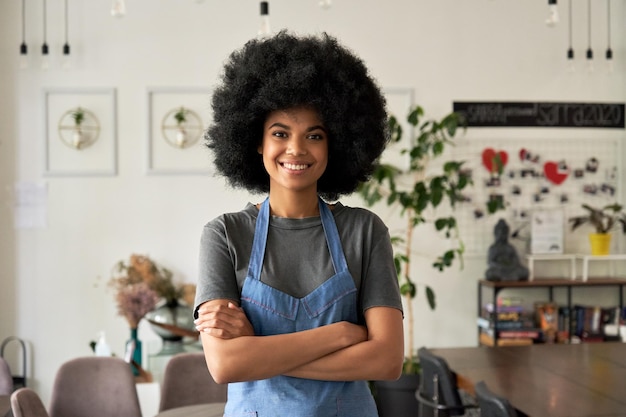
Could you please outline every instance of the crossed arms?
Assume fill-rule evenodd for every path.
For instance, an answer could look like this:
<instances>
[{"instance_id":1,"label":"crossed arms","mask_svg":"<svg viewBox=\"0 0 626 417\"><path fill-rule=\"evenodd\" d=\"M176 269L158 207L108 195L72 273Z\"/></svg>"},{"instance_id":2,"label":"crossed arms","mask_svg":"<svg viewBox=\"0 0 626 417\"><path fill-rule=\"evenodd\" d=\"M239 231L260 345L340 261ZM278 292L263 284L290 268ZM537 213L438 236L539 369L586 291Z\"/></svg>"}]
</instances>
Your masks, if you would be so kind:
<instances>
[{"instance_id":1,"label":"crossed arms","mask_svg":"<svg viewBox=\"0 0 626 417\"><path fill-rule=\"evenodd\" d=\"M312 379L338 381L363 380L393 380L400 376L403 359L403 332L401 311L390 307L371 307L364 312L366 325L362 326L343 321L309 330L292 333L268 336L255 336L251 325L242 309L230 300L218 299L205 302L200 306L195 324L200 333L207 364L212 376L217 383L224 383L257 380L282 375Z\"/></svg>"}]
</instances>

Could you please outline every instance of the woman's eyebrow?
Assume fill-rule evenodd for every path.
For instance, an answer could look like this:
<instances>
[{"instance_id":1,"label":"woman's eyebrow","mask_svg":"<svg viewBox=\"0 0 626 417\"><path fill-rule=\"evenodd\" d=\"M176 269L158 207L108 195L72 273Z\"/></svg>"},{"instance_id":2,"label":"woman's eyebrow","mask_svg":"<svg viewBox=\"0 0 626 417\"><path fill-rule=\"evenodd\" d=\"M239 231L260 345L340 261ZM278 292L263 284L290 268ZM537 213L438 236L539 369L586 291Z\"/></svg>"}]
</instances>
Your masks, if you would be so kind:
<instances>
[{"instance_id":1,"label":"woman's eyebrow","mask_svg":"<svg viewBox=\"0 0 626 417\"><path fill-rule=\"evenodd\" d=\"M290 130L290 127L279 122L276 122L272 124L267 128L272 128L277 127L288 130Z\"/></svg>"},{"instance_id":2,"label":"woman's eyebrow","mask_svg":"<svg viewBox=\"0 0 626 417\"><path fill-rule=\"evenodd\" d=\"M312 126L307 129L307 132L310 132L316 130L321 130L325 132L327 132L326 128L322 125L314 125L316 126Z\"/></svg>"}]
</instances>

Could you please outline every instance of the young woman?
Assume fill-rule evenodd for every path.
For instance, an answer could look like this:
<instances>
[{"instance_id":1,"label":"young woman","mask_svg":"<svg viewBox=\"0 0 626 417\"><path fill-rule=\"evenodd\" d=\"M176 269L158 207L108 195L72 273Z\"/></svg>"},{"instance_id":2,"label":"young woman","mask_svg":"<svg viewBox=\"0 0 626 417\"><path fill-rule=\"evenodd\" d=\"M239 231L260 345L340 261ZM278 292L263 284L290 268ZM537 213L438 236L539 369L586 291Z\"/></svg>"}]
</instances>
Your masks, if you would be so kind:
<instances>
[{"instance_id":1,"label":"young woman","mask_svg":"<svg viewBox=\"0 0 626 417\"><path fill-rule=\"evenodd\" d=\"M273 37L251 41L233 53L226 64L221 85L215 90L212 103L214 121L206 133L207 144L214 152L216 169L234 186L269 195L261 204L249 204L241 211L220 216L206 224L201 238L200 271L196 296L195 316L210 373L218 383L229 383L225 416L317 417L332 416L374 417L378 414L366 381L398 379L403 361L402 309L388 230L381 220L368 210L327 203L354 191L360 182L368 178L388 139L385 99L360 59L328 35L298 37L283 31Z\"/></svg>"}]
</instances>

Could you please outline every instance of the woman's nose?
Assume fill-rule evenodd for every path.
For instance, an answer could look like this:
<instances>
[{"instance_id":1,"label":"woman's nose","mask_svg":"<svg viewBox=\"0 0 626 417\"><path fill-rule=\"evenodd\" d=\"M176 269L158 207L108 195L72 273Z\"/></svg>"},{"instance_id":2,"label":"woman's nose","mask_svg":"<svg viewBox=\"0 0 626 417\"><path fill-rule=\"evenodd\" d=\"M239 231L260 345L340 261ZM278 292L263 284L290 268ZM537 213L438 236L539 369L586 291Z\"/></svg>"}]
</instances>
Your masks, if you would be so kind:
<instances>
[{"instance_id":1,"label":"woman's nose","mask_svg":"<svg viewBox=\"0 0 626 417\"><path fill-rule=\"evenodd\" d=\"M286 152L287 154L296 155L302 155L306 154L306 145L303 140L293 137L288 143L288 147Z\"/></svg>"}]
</instances>

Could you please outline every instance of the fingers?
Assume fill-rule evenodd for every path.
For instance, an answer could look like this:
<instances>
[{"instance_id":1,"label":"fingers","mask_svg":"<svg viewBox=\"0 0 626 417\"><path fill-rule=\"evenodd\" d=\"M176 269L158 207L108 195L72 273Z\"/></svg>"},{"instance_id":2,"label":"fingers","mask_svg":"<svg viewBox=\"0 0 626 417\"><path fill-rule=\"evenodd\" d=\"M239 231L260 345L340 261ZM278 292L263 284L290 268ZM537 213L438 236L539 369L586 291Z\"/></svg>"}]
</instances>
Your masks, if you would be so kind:
<instances>
[{"instance_id":1,"label":"fingers","mask_svg":"<svg viewBox=\"0 0 626 417\"><path fill-rule=\"evenodd\" d=\"M253 329L246 316L244 311L234 303L230 302L226 304L203 305L198 310L198 317L194 322L197 331L210 334L216 337L227 339L247 335L254 335Z\"/></svg>"}]
</instances>

